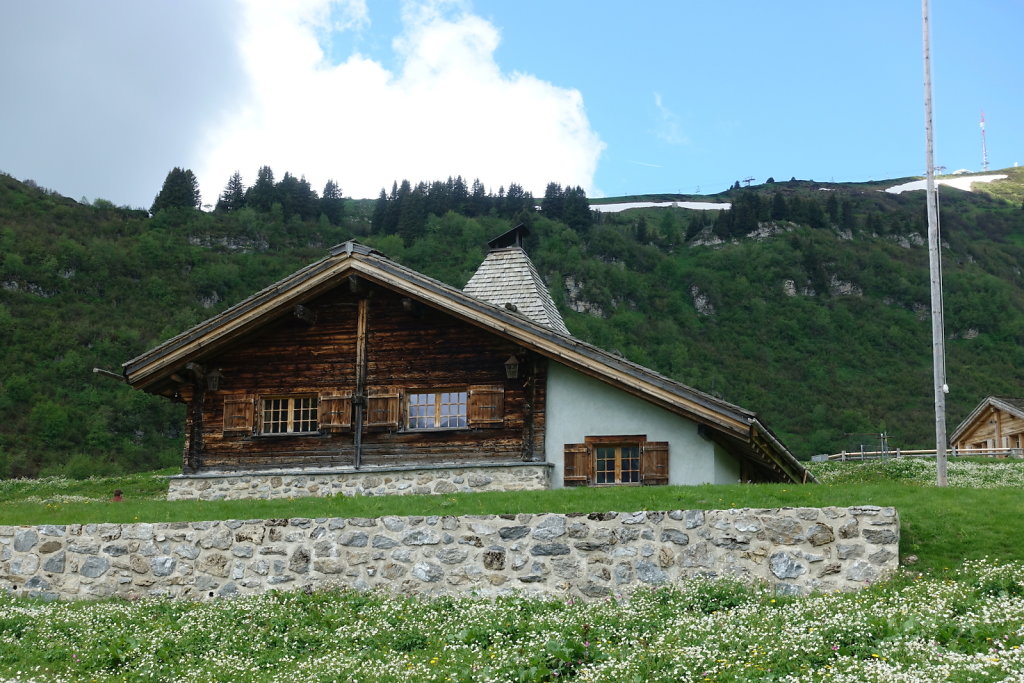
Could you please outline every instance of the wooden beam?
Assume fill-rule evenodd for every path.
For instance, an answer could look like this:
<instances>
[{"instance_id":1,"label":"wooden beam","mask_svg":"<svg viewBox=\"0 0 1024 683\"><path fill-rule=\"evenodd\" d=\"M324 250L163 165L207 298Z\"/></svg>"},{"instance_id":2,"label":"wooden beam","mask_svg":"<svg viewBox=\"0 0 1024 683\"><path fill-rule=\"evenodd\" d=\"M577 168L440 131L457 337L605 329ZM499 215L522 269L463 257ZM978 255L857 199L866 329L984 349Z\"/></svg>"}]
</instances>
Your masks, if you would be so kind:
<instances>
[{"instance_id":1,"label":"wooden beam","mask_svg":"<svg viewBox=\"0 0 1024 683\"><path fill-rule=\"evenodd\" d=\"M353 427L354 439L354 447L353 465L356 470L361 467L362 453L362 435L366 404L365 398L367 389L366 384L368 359L367 352L368 298L359 298L357 318L356 357L356 389L353 402L355 414Z\"/></svg>"}]
</instances>

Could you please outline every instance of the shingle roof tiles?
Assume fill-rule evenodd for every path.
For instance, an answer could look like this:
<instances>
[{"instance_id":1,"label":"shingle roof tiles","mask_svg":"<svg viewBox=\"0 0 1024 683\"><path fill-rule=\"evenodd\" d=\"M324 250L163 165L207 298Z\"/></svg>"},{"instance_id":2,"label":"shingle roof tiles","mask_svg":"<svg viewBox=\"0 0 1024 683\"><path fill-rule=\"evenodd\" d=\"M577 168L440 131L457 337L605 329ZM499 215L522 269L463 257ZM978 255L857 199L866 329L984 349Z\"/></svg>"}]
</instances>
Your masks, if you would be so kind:
<instances>
[{"instance_id":1,"label":"shingle roof tiles","mask_svg":"<svg viewBox=\"0 0 1024 683\"><path fill-rule=\"evenodd\" d=\"M568 330L537 270L521 247L509 247L490 251L483 262L463 289L464 293L491 304L504 307L508 304L528 319L562 334L569 335Z\"/></svg>"}]
</instances>

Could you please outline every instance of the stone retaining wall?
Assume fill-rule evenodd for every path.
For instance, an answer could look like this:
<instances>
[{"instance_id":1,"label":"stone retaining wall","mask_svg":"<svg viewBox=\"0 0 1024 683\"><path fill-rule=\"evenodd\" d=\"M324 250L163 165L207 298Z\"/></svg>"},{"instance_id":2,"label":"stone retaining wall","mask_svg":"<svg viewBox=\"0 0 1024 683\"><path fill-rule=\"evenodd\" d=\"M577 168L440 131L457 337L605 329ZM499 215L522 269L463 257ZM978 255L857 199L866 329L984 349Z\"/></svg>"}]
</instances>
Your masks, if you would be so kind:
<instances>
[{"instance_id":1,"label":"stone retaining wall","mask_svg":"<svg viewBox=\"0 0 1024 683\"><path fill-rule=\"evenodd\" d=\"M244 520L145 524L103 524L0 527L0 590L40 597L69 599L159 596L200 599L257 593L271 589L347 587L431 595L472 593L487 596L510 593L597 599L612 595L627 595L638 588L678 583L695 576L725 576L767 583L783 594L855 589L887 576L898 567L899 521L893 507L844 507L575 514L524 514L514 515Z\"/></svg>"},{"instance_id":2,"label":"stone retaining wall","mask_svg":"<svg viewBox=\"0 0 1024 683\"><path fill-rule=\"evenodd\" d=\"M254 499L367 495L440 494L479 491L545 490L549 488L550 463L518 463L448 466L369 468L358 470L347 468L264 471L249 473L202 473L169 477L168 500L202 499L211 500Z\"/></svg>"}]
</instances>

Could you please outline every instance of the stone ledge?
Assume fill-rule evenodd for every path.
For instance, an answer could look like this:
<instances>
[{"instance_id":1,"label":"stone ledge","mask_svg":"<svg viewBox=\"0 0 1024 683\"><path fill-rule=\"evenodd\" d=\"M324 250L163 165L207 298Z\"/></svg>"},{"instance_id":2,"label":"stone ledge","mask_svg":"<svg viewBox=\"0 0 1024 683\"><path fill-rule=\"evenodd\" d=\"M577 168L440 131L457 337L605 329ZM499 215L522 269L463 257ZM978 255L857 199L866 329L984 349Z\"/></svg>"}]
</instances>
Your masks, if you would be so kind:
<instances>
[{"instance_id":1,"label":"stone ledge","mask_svg":"<svg viewBox=\"0 0 1024 683\"><path fill-rule=\"evenodd\" d=\"M899 519L894 507L861 506L855 507L659 511L547 514L245 520L163 523L14 526L0 527L0 591L53 599L157 596L200 600L264 592L271 589L348 587L358 590L380 589L398 593L496 596L506 594L585 599L626 596L639 588L678 584L694 577L725 577L768 584L779 594L793 595L860 588L892 575L898 567Z\"/></svg>"},{"instance_id":2,"label":"stone ledge","mask_svg":"<svg viewBox=\"0 0 1024 683\"><path fill-rule=\"evenodd\" d=\"M373 466L357 469L351 467L261 470L247 471L213 471L169 476L168 500L225 500L368 495L446 494L455 492L488 491L544 490L549 488L551 463L517 461L500 463L446 464L411 466Z\"/></svg>"}]
</instances>

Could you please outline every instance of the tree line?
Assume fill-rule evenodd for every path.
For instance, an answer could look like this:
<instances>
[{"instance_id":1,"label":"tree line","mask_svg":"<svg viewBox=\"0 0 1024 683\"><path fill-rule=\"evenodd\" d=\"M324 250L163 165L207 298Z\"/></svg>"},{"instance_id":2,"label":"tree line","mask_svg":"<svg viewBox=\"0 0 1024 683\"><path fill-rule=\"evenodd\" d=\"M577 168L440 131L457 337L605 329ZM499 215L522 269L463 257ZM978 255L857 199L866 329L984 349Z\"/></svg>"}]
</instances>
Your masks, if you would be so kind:
<instances>
[{"instance_id":1,"label":"tree line","mask_svg":"<svg viewBox=\"0 0 1024 683\"><path fill-rule=\"evenodd\" d=\"M247 188L239 171L233 173L219 196L214 209L215 213L230 213L248 208L261 212L271 212L278 206L284 221L296 216L301 220L317 220L323 215L331 225L340 225L344 214L344 200L340 186L332 178L326 182L322 194L318 194L304 176L297 177L286 171L280 181L276 181L272 169L268 166L263 166L258 170L255 183ZM151 214L155 215L159 211L173 208L198 209L202 207L198 180L192 170L175 167L168 174L150 209Z\"/></svg>"},{"instance_id":2,"label":"tree line","mask_svg":"<svg viewBox=\"0 0 1024 683\"><path fill-rule=\"evenodd\" d=\"M533 195L516 182L510 183L507 189L502 185L496 193L488 191L483 183L477 178L469 185L460 175L446 179L413 184L408 180L394 181L390 194L382 188L375 205L371 222L371 233L376 234L396 234L409 242L423 235L430 216L442 216L450 212L473 218L489 216L505 219L515 223L529 221L530 215L536 213L538 205ZM547 218L565 223L577 231L586 232L594 220L585 191L579 186L565 186L552 182L547 185L544 197L539 206L541 214Z\"/></svg>"}]
</instances>

